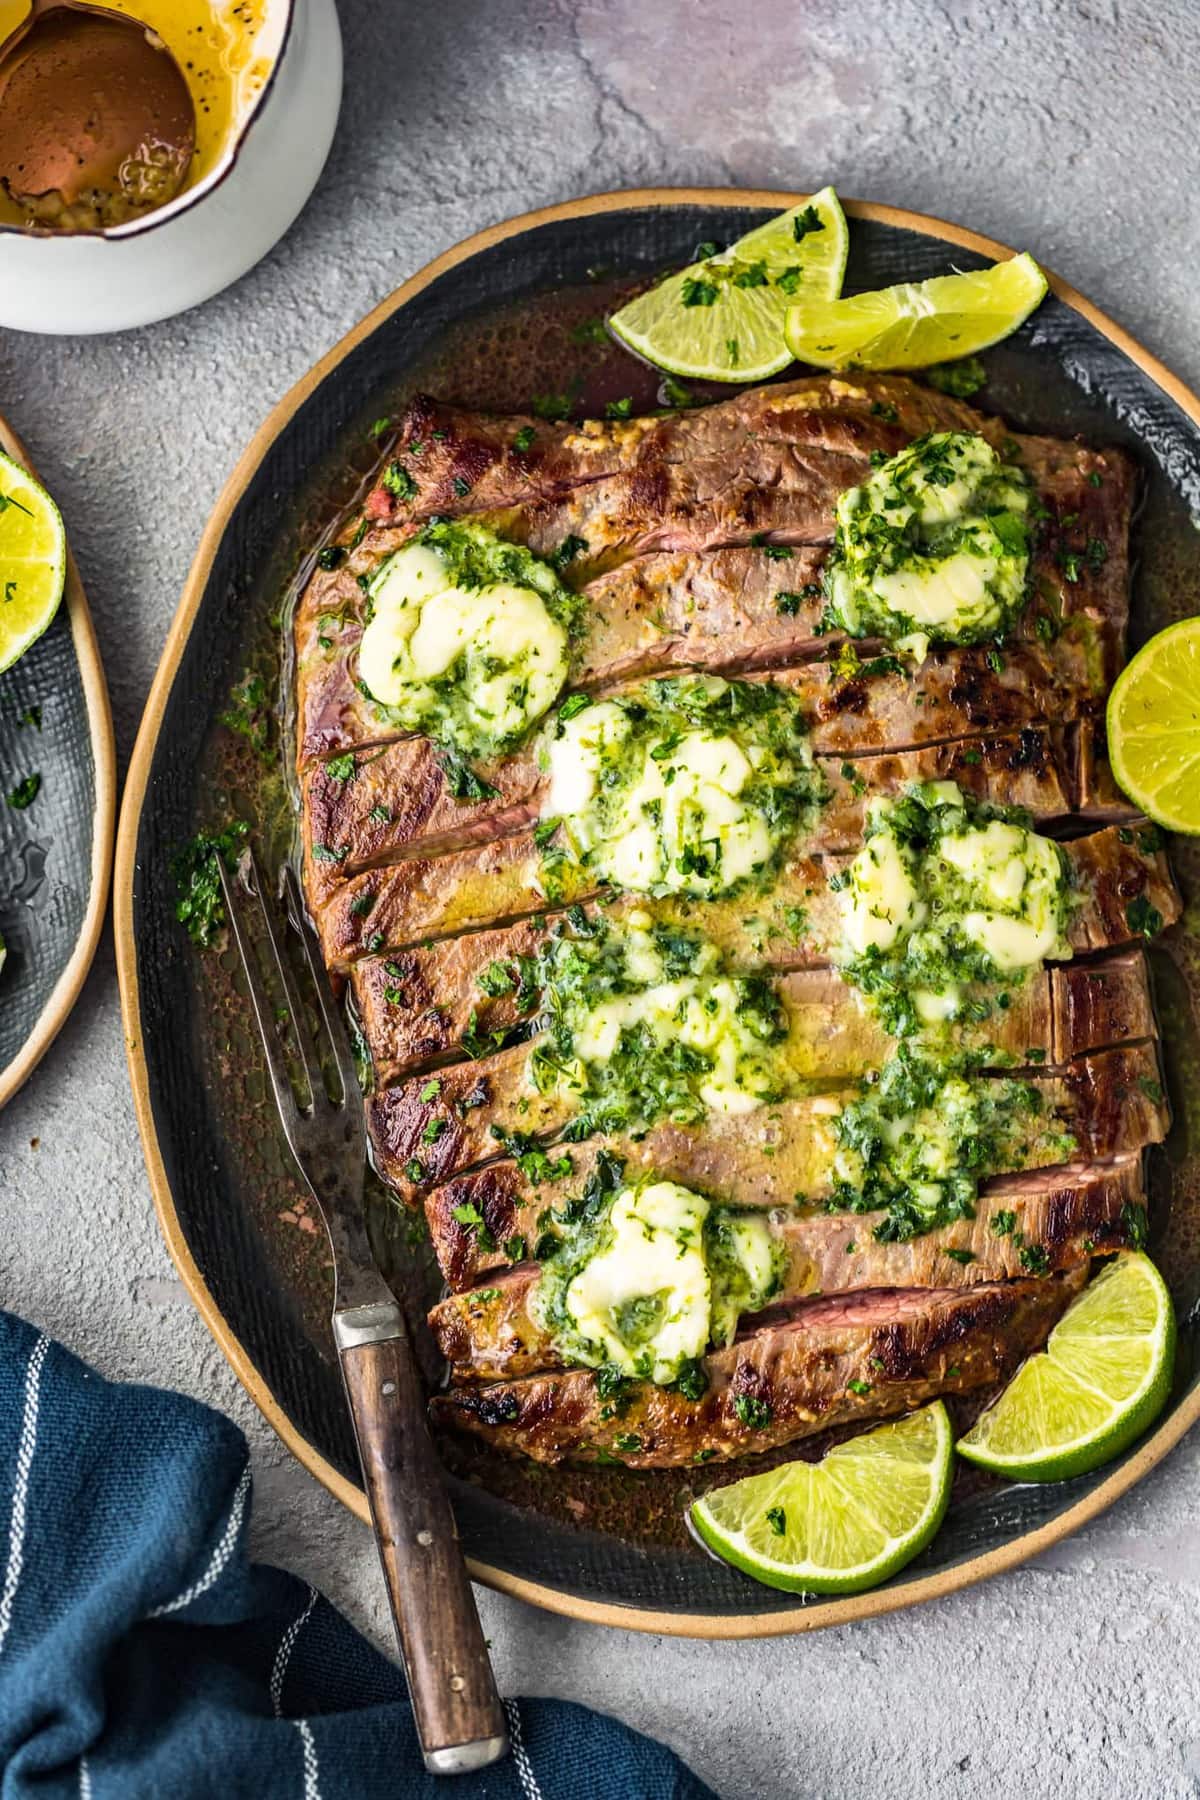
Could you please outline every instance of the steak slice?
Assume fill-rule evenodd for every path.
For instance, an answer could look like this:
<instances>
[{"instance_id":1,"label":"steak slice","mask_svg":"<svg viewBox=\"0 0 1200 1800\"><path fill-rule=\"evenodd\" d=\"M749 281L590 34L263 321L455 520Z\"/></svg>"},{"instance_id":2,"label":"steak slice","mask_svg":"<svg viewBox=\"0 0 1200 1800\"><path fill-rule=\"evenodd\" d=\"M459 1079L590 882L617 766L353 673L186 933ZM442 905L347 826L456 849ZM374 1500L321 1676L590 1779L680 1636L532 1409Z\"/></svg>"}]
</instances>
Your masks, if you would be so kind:
<instances>
[{"instance_id":1,"label":"steak slice","mask_svg":"<svg viewBox=\"0 0 1200 1800\"><path fill-rule=\"evenodd\" d=\"M439 1165L439 1175L495 1153L494 1132L558 1138L579 1112L578 1102L558 1093L540 1094L530 1076L530 1049L522 1043L476 1060L440 1066L433 1079L417 1073L387 1088L379 1062L375 1061L376 1091L369 1104L369 1119L380 1122L386 1138L377 1147L382 1158L429 1161L420 1147L432 1139L456 1162ZM983 1021L969 1021L948 1034L947 1048L972 1048L987 1055L994 1069L1053 1068L1112 1046L1151 1040L1157 1033L1144 952L1135 949L1100 962L1060 965L1013 986L1006 1008L989 1007ZM897 1048L876 1017L834 969L795 971L777 976L773 987L787 1018L788 1034L773 1049L796 1082L833 1086L883 1066Z\"/></svg>"},{"instance_id":2,"label":"steak slice","mask_svg":"<svg viewBox=\"0 0 1200 1800\"><path fill-rule=\"evenodd\" d=\"M369 869L347 879L314 914L327 966L342 970L359 957L411 946L547 912L542 857L529 836L519 834L434 857L413 857L379 870ZM785 859L767 891L703 903L702 913L688 896L649 897L630 893L606 899L606 916L617 920L632 912L647 913L657 923L686 927L702 919L704 936L739 964L769 956L772 944L788 950L793 967L824 964L840 930L840 909L828 881L844 867L845 858L796 853ZM1063 845L1073 882L1083 898L1070 934L1076 952L1112 947L1165 924L1179 917L1180 903L1159 833L1111 826ZM558 874L551 910L597 896L597 883L568 866Z\"/></svg>"},{"instance_id":3,"label":"steak slice","mask_svg":"<svg viewBox=\"0 0 1200 1800\"><path fill-rule=\"evenodd\" d=\"M556 500L597 481L621 475L651 476L692 462L711 465L750 454L762 457L764 469L776 472L787 454L841 458L863 466L873 450L893 454L912 438L934 429L978 430L986 422L973 408L904 377L886 376L845 380L836 376L810 378L746 390L712 406L626 420L550 423L529 415L497 416L454 407L422 394L413 398L383 456L383 465L399 460L408 476L409 498L403 499L381 486L372 491L367 508L370 517L414 519L464 514Z\"/></svg>"},{"instance_id":4,"label":"steak slice","mask_svg":"<svg viewBox=\"0 0 1200 1800\"><path fill-rule=\"evenodd\" d=\"M608 1135L602 1141L632 1169L654 1173L737 1206L761 1208L804 1200L822 1203L831 1193L837 1144L834 1127L843 1107L859 1096L859 1084L846 1082L828 1092L763 1105L748 1113L709 1113L699 1126L661 1121L634 1136ZM522 1156L499 1162L512 1137L552 1145L561 1140L567 1118L558 1103L533 1092L507 1110L496 1105L487 1074L460 1075L461 1064L434 1080L415 1079L366 1099L367 1124L379 1173L409 1205L417 1205L428 1190L456 1177L454 1204L481 1207L473 1191L479 1183L507 1179L523 1189ZM1162 1141L1170 1124L1156 1046L1152 1041L1078 1057L1056 1072L1021 1077L1041 1099L1037 1112L1014 1108L1001 1152L1006 1160L985 1173L1054 1166L1064 1160L1063 1135L1071 1136L1079 1160L1106 1159ZM575 1167L569 1150L561 1180Z\"/></svg>"},{"instance_id":5,"label":"steak slice","mask_svg":"<svg viewBox=\"0 0 1200 1800\"><path fill-rule=\"evenodd\" d=\"M351 966L350 979L359 1025L371 1055L375 1087L390 1087L419 1069L463 1057L491 1055L533 1035L542 998L536 962L546 945L547 920L540 920L363 959ZM1062 1046L1072 1040L1076 1051L1153 1033L1114 1029L1115 982L1126 973L1144 987L1141 963L1135 955L1132 966L1122 960L1060 968L1012 990L1013 1009L1000 1024L1009 1047L1040 1045L1054 1062L1072 1053ZM852 1002L837 973L812 967L810 948L798 936L790 943L773 940L761 950L747 938L733 960L738 973L776 971L788 978L782 992L815 1019L817 1005L844 1009ZM1086 996L1111 996L1108 1024L1074 1022L1051 1043L1042 1023L1049 993L1055 1006L1081 1007ZM571 936L569 921L559 918L554 928ZM1118 1004L1128 1008L1130 996L1121 988ZM1128 940L1128 926L1115 941ZM1025 1029L1014 1021L1029 1018Z\"/></svg>"},{"instance_id":6,"label":"steak slice","mask_svg":"<svg viewBox=\"0 0 1200 1800\"><path fill-rule=\"evenodd\" d=\"M824 601L820 585L839 487L826 480L819 543L806 543L783 524L772 535L792 540L781 547L747 543L747 530L735 525L727 547L718 528L710 551L676 548L634 557L588 583L582 633L573 647L570 686L597 689L630 678L691 667L726 673L796 661L830 645L821 632ZM1134 486L1134 468L1120 452L1100 454L1052 440L1025 440L1047 518L1034 547L1028 604L1012 635L1033 645L1063 639L1087 660L1093 698L1107 690L1122 660L1128 597L1128 538ZM357 686L357 654L367 608L362 584L386 556L411 536L414 526L376 526L347 548L346 560L332 572L315 567L298 604L295 620L299 762L402 736L388 713ZM557 508L548 514L498 515L487 520L502 537L515 537L550 555L585 522L578 518L556 522ZM577 582L588 573L586 560L568 565L567 575ZM598 548L605 521L587 523ZM732 470L725 481L744 481L745 470Z\"/></svg>"},{"instance_id":7,"label":"steak slice","mask_svg":"<svg viewBox=\"0 0 1200 1800\"><path fill-rule=\"evenodd\" d=\"M1058 666L1034 651L1012 652L1000 676L987 669L983 651L943 654L912 675L887 659L896 672L852 682L832 680L830 666L818 662L772 675L771 682L794 696L810 723L809 743L841 809L825 807L815 821L812 848L837 848L860 841L863 803L847 815L845 789L863 779L888 791L908 780L933 778L952 769L959 784L982 797L1025 808L1044 820L1072 812L1094 818L1133 817L1136 811L1114 786L1090 739L1100 728L1090 720L1072 729L1081 712L1081 671L1060 658ZM427 738L412 738L309 766L300 775L306 884L314 906L351 873L372 866L532 829L549 791L539 739L504 759L479 765L478 772L491 791L475 802L458 798L442 752ZM877 759L838 782L843 762ZM930 753L905 768L893 759L920 748Z\"/></svg>"},{"instance_id":8,"label":"steak slice","mask_svg":"<svg viewBox=\"0 0 1200 1800\"><path fill-rule=\"evenodd\" d=\"M861 1267L892 1270L867 1284L903 1286L948 1285L981 1277L1012 1244L978 1243L980 1218L989 1232L995 1214L1012 1210L1025 1242L1043 1245L1057 1266L1075 1259L1067 1253L1071 1242L1093 1236L1098 1246L1123 1207L1143 1205L1142 1153L1137 1150L1103 1163L1062 1165L1059 1169L996 1177L983 1186L975 1222L964 1220L901 1245L878 1245L872 1237L881 1214L797 1216L791 1208L779 1216L793 1220L814 1261L813 1286L826 1291L838 1287L834 1271L849 1240L859 1246L852 1273L859 1270L861 1257L884 1255L887 1262L863 1261ZM457 1293L474 1287L481 1278L512 1267L520 1250L534 1256L543 1233L554 1228L554 1213L580 1194L604 1146L590 1145L572 1153L573 1174L567 1183L544 1185L513 1179L512 1164L494 1164L478 1175L438 1187L425 1200L425 1213L438 1263L449 1286ZM942 1246L972 1251L977 1265L950 1265ZM899 1271L894 1259L904 1253L911 1258ZM825 1243L834 1268L817 1249Z\"/></svg>"},{"instance_id":9,"label":"steak slice","mask_svg":"<svg viewBox=\"0 0 1200 1800\"><path fill-rule=\"evenodd\" d=\"M502 1448L545 1462L618 1460L630 1468L671 1467L762 1452L829 1428L903 1413L939 1395L969 1393L1007 1380L1024 1358L1039 1348L1086 1278L1086 1265L1039 1280L1017 1280L954 1290L876 1291L815 1297L703 1360L709 1388L697 1402L674 1390L640 1383L615 1406L603 1397L591 1370L551 1372L508 1383L459 1386L431 1400L435 1423L475 1434Z\"/></svg>"},{"instance_id":10,"label":"steak slice","mask_svg":"<svg viewBox=\"0 0 1200 1800\"><path fill-rule=\"evenodd\" d=\"M1096 1168L1064 1185L1051 1178L1025 1178L1025 1188L981 1197L976 1216L900 1243L876 1241L873 1234L885 1215L778 1214L772 1227L789 1254L775 1308L815 1295L878 1289L949 1289L1055 1272L1145 1241L1145 1203L1140 1156L1131 1156L1105 1170ZM442 1355L453 1365L454 1381L512 1379L570 1365L557 1351L552 1337L538 1321L534 1302L542 1270L528 1262L499 1277L493 1285L450 1294L431 1310L428 1321ZM754 1318L744 1318L742 1332L754 1330Z\"/></svg>"},{"instance_id":11,"label":"steak slice","mask_svg":"<svg viewBox=\"0 0 1200 1800\"><path fill-rule=\"evenodd\" d=\"M1026 466L1056 529L1076 531L1103 508L1105 483L1130 479L1122 451L1100 453L1060 440L1011 434L1004 423L901 377L864 376L850 382L838 377L809 378L747 390L706 409L664 417L551 428L526 418L499 419L461 413L421 398L384 458L404 471L407 499L380 485L367 497L366 518L409 526L435 515L480 517L543 555L555 553L568 537L584 540L583 568L606 568L637 554L744 544L762 537L820 544L832 540L836 496L866 476L872 455L888 457L930 429L977 431ZM1081 473L1101 476L1091 495L1077 494ZM532 443L522 452L514 447L532 431ZM405 453L414 440L422 446L419 457Z\"/></svg>"}]
</instances>

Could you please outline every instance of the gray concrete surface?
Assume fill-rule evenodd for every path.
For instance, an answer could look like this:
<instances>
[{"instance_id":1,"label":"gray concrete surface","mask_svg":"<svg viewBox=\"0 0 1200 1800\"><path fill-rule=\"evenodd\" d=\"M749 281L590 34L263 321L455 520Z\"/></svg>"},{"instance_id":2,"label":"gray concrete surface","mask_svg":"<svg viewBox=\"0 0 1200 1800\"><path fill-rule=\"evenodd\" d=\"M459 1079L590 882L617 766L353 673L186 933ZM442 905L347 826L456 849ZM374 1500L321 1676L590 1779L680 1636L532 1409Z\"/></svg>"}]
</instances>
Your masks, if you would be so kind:
<instances>
[{"instance_id":1,"label":"gray concrete surface","mask_svg":"<svg viewBox=\"0 0 1200 1800\"><path fill-rule=\"evenodd\" d=\"M341 0L349 63L343 123L322 187L287 241L237 288L192 315L129 336L69 343L8 335L0 344L0 403L24 435L63 505L97 618L124 762L188 562L214 497L254 424L311 362L399 280L463 234L534 205L600 189L664 181L820 186L935 212L1036 252L1200 386L1194 103L1200 16L1189 0L839 3L835 0L408 0ZM484 1593L480 1601L506 1691L580 1697L670 1741L727 1800L851 1800L869 1794L1171 1797L1200 1793L1200 1715L1193 1667L1200 1613L1199 1434L1107 1517L1028 1568L918 1612L806 1639L723 1646L652 1639L565 1622ZM77 1011L46 1063L0 1120L0 1299L55 1332L108 1373L174 1384L233 1414L254 1445L256 1551L309 1576L381 1642L387 1631L369 1537L290 1459L254 1413L185 1297L156 1232L129 1099L110 946L104 945Z\"/></svg>"}]
</instances>

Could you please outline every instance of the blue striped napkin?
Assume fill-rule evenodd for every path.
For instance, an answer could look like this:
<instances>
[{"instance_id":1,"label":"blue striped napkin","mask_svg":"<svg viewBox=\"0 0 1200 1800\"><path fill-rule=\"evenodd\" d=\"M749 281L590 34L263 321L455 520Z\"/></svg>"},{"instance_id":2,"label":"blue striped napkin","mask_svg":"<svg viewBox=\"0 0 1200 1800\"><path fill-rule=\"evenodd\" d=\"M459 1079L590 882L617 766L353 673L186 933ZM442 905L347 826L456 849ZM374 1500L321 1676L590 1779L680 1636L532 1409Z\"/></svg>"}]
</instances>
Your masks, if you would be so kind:
<instances>
[{"instance_id":1,"label":"blue striped napkin","mask_svg":"<svg viewBox=\"0 0 1200 1800\"><path fill-rule=\"evenodd\" d=\"M110 1383L26 1323L0 1311L0 1785L6 1800L218 1800L397 1800L713 1800L667 1749L604 1717L560 1701L508 1701L513 1755L483 1775L436 1780L423 1771L401 1676L312 1587L277 1569L247 1561L245 1540L251 1487L245 1439L229 1420L189 1398L149 1387Z\"/></svg>"}]
</instances>

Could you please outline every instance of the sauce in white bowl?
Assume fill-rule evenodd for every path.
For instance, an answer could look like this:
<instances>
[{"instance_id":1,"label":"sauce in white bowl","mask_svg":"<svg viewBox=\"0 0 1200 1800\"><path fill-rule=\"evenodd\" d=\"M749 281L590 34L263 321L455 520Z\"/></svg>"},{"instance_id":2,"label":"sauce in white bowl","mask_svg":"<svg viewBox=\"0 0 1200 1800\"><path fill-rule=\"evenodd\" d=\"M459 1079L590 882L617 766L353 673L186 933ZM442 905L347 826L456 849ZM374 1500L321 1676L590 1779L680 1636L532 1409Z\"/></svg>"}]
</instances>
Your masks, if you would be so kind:
<instances>
[{"instance_id":1,"label":"sauce in white bowl","mask_svg":"<svg viewBox=\"0 0 1200 1800\"><path fill-rule=\"evenodd\" d=\"M187 179L174 200L140 217L102 231L53 232L36 225L7 196L0 196L0 326L41 332L81 334L124 329L180 313L235 281L267 253L294 220L315 186L332 141L341 93L341 45L334 0L110 0L114 8L139 19L159 33L188 78L196 109L196 153ZM0 41L26 17L29 0L0 0Z\"/></svg>"}]
</instances>

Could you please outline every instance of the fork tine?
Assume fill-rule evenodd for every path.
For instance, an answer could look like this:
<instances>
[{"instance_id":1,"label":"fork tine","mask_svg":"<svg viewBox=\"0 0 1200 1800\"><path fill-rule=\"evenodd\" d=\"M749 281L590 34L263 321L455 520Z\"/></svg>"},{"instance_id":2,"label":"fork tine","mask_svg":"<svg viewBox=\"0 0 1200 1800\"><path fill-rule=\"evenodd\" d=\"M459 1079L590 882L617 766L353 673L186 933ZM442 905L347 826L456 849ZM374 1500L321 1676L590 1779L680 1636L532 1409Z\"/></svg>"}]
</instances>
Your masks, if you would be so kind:
<instances>
[{"instance_id":1,"label":"fork tine","mask_svg":"<svg viewBox=\"0 0 1200 1800\"><path fill-rule=\"evenodd\" d=\"M302 900L293 870L287 866L284 875L284 887L290 920L301 941L327 1035L333 1050L342 1086L342 1104L353 1103L359 1094L358 1074L345 1025L334 999L326 972L305 913Z\"/></svg>"},{"instance_id":2,"label":"fork tine","mask_svg":"<svg viewBox=\"0 0 1200 1800\"><path fill-rule=\"evenodd\" d=\"M217 856L217 863L228 916L246 976L275 1100L289 1140L302 1120L269 995L259 967L256 951L247 931L246 902L238 887L237 877L229 875L222 857Z\"/></svg>"},{"instance_id":3,"label":"fork tine","mask_svg":"<svg viewBox=\"0 0 1200 1800\"><path fill-rule=\"evenodd\" d=\"M265 891L261 873L252 849L248 847L242 862L252 873L253 885L277 977L283 990L290 1017L292 1034L309 1088L309 1106L315 1110L320 1103L328 1101L320 1059L310 1037L298 988L281 946L278 929Z\"/></svg>"}]
</instances>

